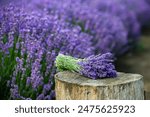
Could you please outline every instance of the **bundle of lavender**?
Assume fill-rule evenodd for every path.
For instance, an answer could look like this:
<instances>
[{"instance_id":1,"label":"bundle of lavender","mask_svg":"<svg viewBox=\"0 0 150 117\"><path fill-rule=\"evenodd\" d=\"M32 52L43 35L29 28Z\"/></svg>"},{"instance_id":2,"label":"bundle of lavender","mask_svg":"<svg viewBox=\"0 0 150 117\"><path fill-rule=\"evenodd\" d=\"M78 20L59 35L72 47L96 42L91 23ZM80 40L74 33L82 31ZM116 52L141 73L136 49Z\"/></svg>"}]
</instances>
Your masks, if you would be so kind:
<instances>
[{"instance_id":1,"label":"bundle of lavender","mask_svg":"<svg viewBox=\"0 0 150 117\"><path fill-rule=\"evenodd\" d=\"M104 54L100 54L95 56L91 56L87 58L83 59L73 58L75 57L68 56L61 54L60 54L56 57L56 61L55 63L58 70L59 71L63 71L67 70L73 72L77 72L84 76L94 79L94 80L104 78L113 78L117 76L117 71L115 70L115 66L113 64L113 55L110 53L106 53Z\"/></svg>"}]
</instances>

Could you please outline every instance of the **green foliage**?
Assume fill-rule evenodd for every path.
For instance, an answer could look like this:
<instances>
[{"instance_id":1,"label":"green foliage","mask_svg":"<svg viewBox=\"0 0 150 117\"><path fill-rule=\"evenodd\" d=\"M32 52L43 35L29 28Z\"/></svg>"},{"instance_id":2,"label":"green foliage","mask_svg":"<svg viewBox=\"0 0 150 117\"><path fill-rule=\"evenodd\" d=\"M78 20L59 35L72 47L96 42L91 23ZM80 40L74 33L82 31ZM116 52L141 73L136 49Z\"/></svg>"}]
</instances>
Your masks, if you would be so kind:
<instances>
[{"instance_id":1,"label":"green foliage","mask_svg":"<svg viewBox=\"0 0 150 117\"><path fill-rule=\"evenodd\" d=\"M7 83L12 77L14 69L15 71L16 61L16 57L19 56L20 56L20 52L19 48L17 51L16 47L16 43L19 41L20 41L18 37L16 36L15 35L14 43L12 47L8 49L9 54L4 52L1 49L0 52L0 99L9 99L10 95L10 90L8 86L7 87ZM3 42L4 44L7 43L8 39L6 34L3 38Z\"/></svg>"},{"instance_id":2,"label":"green foliage","mask_svg":"<svg viewBox=\"0 0 150 117\"><path fill-rule=\"evenodd\" d=\"M58 70L59 71L63 71L68 70L73 72L73 71L77 72L80 71L80 67L78 63L78 62L82 60L80 59L74 58L70 56L62 55L64 54L60 54L56 57L56 61L55 62L57 63L55 63Z\"/></svg>"}]
</instances>

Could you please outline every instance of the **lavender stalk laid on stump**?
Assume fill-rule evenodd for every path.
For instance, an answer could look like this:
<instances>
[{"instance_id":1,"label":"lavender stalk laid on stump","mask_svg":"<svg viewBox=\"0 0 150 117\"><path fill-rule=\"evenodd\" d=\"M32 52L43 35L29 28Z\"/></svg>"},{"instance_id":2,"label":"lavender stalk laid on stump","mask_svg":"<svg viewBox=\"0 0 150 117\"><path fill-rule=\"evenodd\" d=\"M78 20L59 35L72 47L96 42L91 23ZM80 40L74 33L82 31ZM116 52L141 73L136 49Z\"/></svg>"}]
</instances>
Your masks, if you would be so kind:
<instances>
[{"instance_id":1,"label":"lavender stalk laid on stump","mask_svg":"<svg viewBox=\"0 0 150 117\"><path fill-rule=\"evenodd\" d=\"M140 74L117 73L113 64L113 56L111 53L107 53L101 55L93 56L83 59L73 58L73 57L60 54L56 57L56 66L60 72L55 75L55 84L56 100L113 100L143 100L144 98L144 91L143 76L139 75ZM104 77L112 77L110 78L104 79L106 78Z\"/></svg>"},{"instance_id":2,"label":"lavender stalk laid on stump","mask_svg":"<svg viewBox=\"0 0 150 117\"><path fill-rule=\"evenodd\" d=\"M70 56L62 55L64 54L59 54L56 59L56 66L59 71L64 71L69 70L67 71L77 72L84 76L94 79L109 78L113 78L117 76L117 70L116 72L115 67L112 62L114 61L113 59L113 55L111 53L108 53L104 54L100 55L100 54L96 56L91 56L87 58L83 59L74 58Z\"/></svg>"}]
</instances>

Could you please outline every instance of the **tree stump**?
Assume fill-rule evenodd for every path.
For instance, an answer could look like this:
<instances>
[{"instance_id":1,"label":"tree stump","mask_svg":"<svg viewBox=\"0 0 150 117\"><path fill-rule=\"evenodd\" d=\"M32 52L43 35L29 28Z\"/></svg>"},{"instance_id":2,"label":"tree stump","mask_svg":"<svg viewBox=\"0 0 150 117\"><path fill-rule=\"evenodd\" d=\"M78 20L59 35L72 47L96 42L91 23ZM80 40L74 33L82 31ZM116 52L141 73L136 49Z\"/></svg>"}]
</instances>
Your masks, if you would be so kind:
<instances>
[{"instance_id":1,"label":"tree stump","mask_svg":"<svg viewBox=\"0 0 150 117\"><path fill-rule=\"evenodd\" d=\"M144 91L143 80L143 76L142 76L138 74L134 74L118 73L118 77L116 78L110 78L94 80L85 77L78 74L79 73L74 73L66 71L64 72L60 72L55 75L55 83L56 99L59 100L112 100L110 99L119 100L143 100L144 98Z\"/></svg>"}]
</instances>

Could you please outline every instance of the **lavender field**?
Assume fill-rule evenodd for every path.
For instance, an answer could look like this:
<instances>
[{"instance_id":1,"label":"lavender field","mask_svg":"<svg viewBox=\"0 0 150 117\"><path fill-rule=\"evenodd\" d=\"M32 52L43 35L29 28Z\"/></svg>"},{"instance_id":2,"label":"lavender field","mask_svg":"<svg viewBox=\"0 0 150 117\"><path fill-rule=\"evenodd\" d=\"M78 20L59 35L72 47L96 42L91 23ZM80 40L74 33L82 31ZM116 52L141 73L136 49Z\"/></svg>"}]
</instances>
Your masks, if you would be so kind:
<instances>
[{"instance_id":1,"label":"lavender field","mask_svg":"<svg viewBox=\"0 0 150 117\"><path fill-rule=\"evenodd\" d=\"M10 100L55 100L55 87L54 76L57 71L55 63L56 57L60 54L62 54L83 59L93 55L104 54L110 52L114 57L117 71L139 73L145 76L150 70L150 66L146 67L147 71L140 66L139 70L135 70L136 65L135 61L137 58L139 64L145 61L145 64L149 63L149 56L144 56L150 54L150 50L145 52L145 48L149 48L150 40L149 36L150 32L149 28L150 26L150 5L149 0L0 0L0 99ZM145 80L146 84L145 88L150 92L150 80L148 75ZM95 66L100 66L104 64L95 64ZM105 65L103 72L107 70ZM127 66L129 61L131 66ZM87 77L87 73L82 73ZM148 34L145 34L146 30ZM92 73L95 71L91 68L93 70Z\"/></svg>"}]
</instances>

